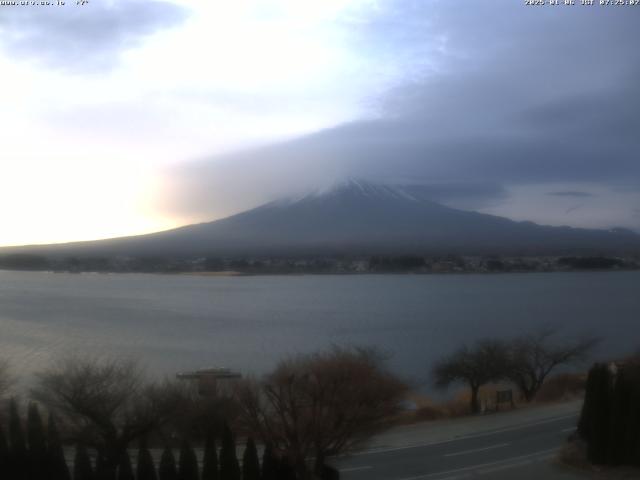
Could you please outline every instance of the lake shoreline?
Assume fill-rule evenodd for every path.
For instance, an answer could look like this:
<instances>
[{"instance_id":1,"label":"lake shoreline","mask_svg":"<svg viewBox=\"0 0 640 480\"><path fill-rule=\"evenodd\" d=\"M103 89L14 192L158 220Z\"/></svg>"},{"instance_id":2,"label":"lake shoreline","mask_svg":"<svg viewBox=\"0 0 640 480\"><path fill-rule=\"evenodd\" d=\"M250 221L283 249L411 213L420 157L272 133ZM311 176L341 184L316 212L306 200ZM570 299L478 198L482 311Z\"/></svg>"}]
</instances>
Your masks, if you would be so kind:
<instances>
[{"instance_id":1,"label":"lake shoreline","mask_svg":"<svg viewBox=\"0 0 640 480\"><path fill-rule=\"evenodd\" d=\"M171 272L139 271L96 271L92 270L82 271L54 270L33 270L0 268L0 272L55 274L61 274L110 275L149 275L172 276L221 277L267 277L280 276L284 277L291 276L356 276L419 276L484 275L527 274L599 273L612 273L635 272L640 271L640 268L600 269L569 269L547 270L515 270L493 271L473 271L469 270L461 271L365 271L361 272L343 271L316 272L310 271L306 272L302 271L228 271L224 270L218 271L181 271Z\"/></svg>"}]
</instances>

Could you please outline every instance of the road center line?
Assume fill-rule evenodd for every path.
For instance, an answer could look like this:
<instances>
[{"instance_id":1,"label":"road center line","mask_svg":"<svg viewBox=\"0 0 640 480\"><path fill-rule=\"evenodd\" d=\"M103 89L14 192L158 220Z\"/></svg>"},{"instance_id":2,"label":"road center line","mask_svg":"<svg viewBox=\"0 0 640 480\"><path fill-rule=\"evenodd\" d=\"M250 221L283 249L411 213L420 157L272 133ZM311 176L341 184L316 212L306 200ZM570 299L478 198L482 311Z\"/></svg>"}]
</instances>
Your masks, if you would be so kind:
<instances>
[{"instance_id":1,"label":"road center line","mask_svg":"<svg viewBox=\"0 0 640 480\"><path fill-rule=\"evenodd\" d=\"M361 466L359 467L353 467L340 469L340 472L353 472L357 471L368 470L374 468L371 466Z\"/></svg>"},{"instance_id":2,"label":"road center line","mask_svg":"<svg viewBox=\"0 0 640 480\"><path fill-rule=\"evenodd\" d=\"M443 457L452 457L464 455L494 449L505 447L510 445L510 443L504 443L500 444L494 445L491 446L473 449L457 452L443 455L445 456Z\"/></svg>"}]
</instances>

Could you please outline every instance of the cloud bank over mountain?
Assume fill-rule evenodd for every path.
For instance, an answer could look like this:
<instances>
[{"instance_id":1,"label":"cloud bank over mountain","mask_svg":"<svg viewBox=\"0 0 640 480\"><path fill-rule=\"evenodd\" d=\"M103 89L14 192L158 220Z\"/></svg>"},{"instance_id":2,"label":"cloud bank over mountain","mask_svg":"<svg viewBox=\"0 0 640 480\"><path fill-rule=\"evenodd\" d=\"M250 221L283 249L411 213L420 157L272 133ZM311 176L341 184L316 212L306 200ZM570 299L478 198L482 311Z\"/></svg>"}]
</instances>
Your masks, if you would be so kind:
<instances>
[{"instance_id":1,"label":"cloud bank over mountain","mask_svg":"<svg viewBox=\"0 0 640 480\"><path fill-rule=\"evenodd\" d=\"M382 93L374 100L376 115L287 141L182 165L171 170L165 206L175 214L202 219L240 210L263 200L349 176L388 181L424 183L432 187L436 200L520 218L530 215L537 221L607 227L617 225L639 228L635 209L640 202L640 154L637 80L640 76L640 55L634 40L640 10L591 7L528 8L517 2L417 2L380 2L384 13L369 19L361 40L367 47L362 54L388 49L415 59L418 68L399 85ZM577 197L585 201L583 217L565 214ZM420 58L421 52L430 52L430 58Z\"/></svg>"}]
</instances>

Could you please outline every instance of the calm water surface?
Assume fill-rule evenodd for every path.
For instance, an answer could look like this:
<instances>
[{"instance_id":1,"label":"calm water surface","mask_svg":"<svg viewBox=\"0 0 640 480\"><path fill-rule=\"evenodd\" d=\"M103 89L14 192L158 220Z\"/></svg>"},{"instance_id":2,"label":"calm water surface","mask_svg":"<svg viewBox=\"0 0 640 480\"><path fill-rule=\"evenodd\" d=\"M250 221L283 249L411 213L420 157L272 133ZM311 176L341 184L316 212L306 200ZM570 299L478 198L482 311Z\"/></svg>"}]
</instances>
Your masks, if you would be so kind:
<instances>
[{"instance_id":1,"label":"calm water surface","mask_svg":"<svg viewBox=\"0 0 640 480\"><path fill-rule=\"evenodd\" d=\"M250 277L207 277L179 275L105 274L61 274L0 271L0 357L10 358L15 372L29 373L45 367L52 358L70 352L139 357L152 373L165 374L206 366L227 366L246 372L260 373L270 369L282 355L315 350L333 344L378 345L393 355L391 365L399 373L421 385L427 381L431 362L463 343L487 336L510 336L542 324L559 326L567 336L586 331L604 336L598 355L618 354L640 348L640 272L471 275L254 276Z\"/></svg>"}]
</instances>

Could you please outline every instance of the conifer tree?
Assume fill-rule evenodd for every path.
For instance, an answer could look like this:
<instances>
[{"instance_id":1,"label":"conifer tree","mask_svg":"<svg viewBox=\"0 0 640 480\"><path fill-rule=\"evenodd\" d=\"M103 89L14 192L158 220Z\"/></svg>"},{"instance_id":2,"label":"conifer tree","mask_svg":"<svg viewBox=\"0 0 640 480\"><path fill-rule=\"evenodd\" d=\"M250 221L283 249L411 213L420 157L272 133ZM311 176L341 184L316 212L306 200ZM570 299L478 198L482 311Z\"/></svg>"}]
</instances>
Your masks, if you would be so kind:
<instances>
[{"instance_id":1,"label":"conifer tree","mask_svg":"<svg viewBox=\"0 0 640 480\"><path fill-rule=\"evenodd\" d=\"M63 446L60 437L55 419L52 413L50 413L48 418L47 435L47 441L48 445L47 452L47 467L49 470L49 480L70 480L70 472L66 462Z\"/></svg>"},{"instance_id":2,"label":"conifer tree","mask_svg":"<svg viewBox=\"0 0 640 480\"><path fill-rule=\"evenodd\" d=\"M176 466L175 458L171 449L167 446L164 450L162 454L160 459L159 470L159 480L178 480L178 472Z\"/></svg>"},{"instance_id":3,"label":"conifer tree","mask_svg":"<svg viewBox=\"0 0 640 480\"><path fill-rule=\"evenodd\" d=\"M627 402L628 396L625 391L624 370L617 372L617 377L611 392L611 413L609 423L608 439L606 447L606 463L609 465L616 465L623 463L625 454L625 444L624 439L626 427L628 421Z\"/></svg>"},{"instance_id":4,"label":"conifer tree","mask_svg":"<svg viewBox=\"0 0 640 480\"><path fill-rule=\"evenodd\" d=\"M263 452L262 463L262 475L261 480L278 480L278 460L274 453L273 448L271 444L267 444Z\"/></svg>"},{"instance_id":5,"label":"conifer tree","mask_svg":"<svg viewBox=\"0 0 640 480\"><path fill-rule=\"evenodd\" d=\"M0 478L10 478L9 465L9 448L4 432L0 424Z\"/></svg>"},{"instance_id":6,"label":"conifer tree","mask_svg":"<svg viewBox=\"0 0 640 480\"><path fill-rule=\"evenodd\" d=\"M612 385L611 376L607 364L599 364L594 367L595 371L592 380L594 383L591 405L590 424L590 437L588 440L588 449L587 454L591 462L597 464L603 464L607 463L608 444L610 428L611 407L612 395L611 389Z\"/></svg>"},{"instance_id":7,"label":"conifer tree","mask_svg":"<svg viewBox=\"0 0 640 480\"><path fill-rule=\"evenodd\" d=\"M585 395L577 428L579 435L588 443L592 434L592 427L594 411L593 404L596 394L596 386L597 364L589 370L585 387Z\"/></svg>"},{"instance_id":8,"label":"conifer tree","mask_svg":"<svg viewBox=\"0 0 640 480\"><path fill-rule=\"evenodd\" d=\"M640 365L635 373L633 366L622 366L618 371L613 392L610 427L610 437L607 463L611 465L640 465Z\"/></svg>"},{"instance_id":9,"label":"conifer tree","mask_svg":"<svg viewBox=\"0 0 640 480\"><path fill-rule=\"evenodd\" d=\"M125 449L122 455L119 463L118 468L117 480L135 480L132 467L130 458L127 450Z\"/></svg>"},{"instance_id":10,"label":"conifer tree","mask_svg":"<svg viewBox=\"0 0 640 480\"><path fill-rule=\"evenodd\" d=\"M39 411L35 403L30 403L28 408L27 421L28 460L29 474L31 480L39 480L48 477L47 453L47 449L44 428Z\"/></svg>"},{"instance_id":11,"label":"conifer tree","mask_svg":"<svg viewBox=\"0 0 640 480\"><path fill-rule=\"evenodd\" d=\"M98 450L96 458L95 467L95 471L94 476L96 480L113 480L109 478L109 473L107 469L107 462L103 451Z\"/></svg>"},{"instance_id":12,"label":"conifer tree","mask_svg":"<svg viewBox=\"0 0 640 480\"><path fill-rule=\"evenodd\" d=\"M119 467L120 461L120 456L118 456L118 460L114 463L105 449L103 449L99 454L97 458L96 463L95 475L97 480L117 480L117 472Z\"/></svg>"},{"instance_id":13,"label":"conifer tree","mask_svg":"<svg viewBox=\"0 0 640 480\"><path fill-rule=\"evenodd\" d=\"M224 424L222 442L220 454L220 480L240 480L241 476L240 468L236 454L235 440L229 426Z\"/></svg>"},{"instance_id":14,"label":"conifer tree","mask_svg":"<svg viewBox=\"0 0 640 480\"><path fill-rule=\"evenodd\" d=\"M178 475L180 480L198 480L198 463L196 455L189 442L185 439L183 440L180 452Z\"/></svg>"},{"instance_id":15,"label":"conifer tree","mask_svg":"<svg viewBox=\"0 0 640 480\"><path fill-rule=\"evenodd\" d=\"M628 367L635 369L629 372L629 376L625 378L625 382L629 390L626 430L625 440L627 447L627 455L628 463L640 468L640 357L634 367Z\"/></svg>"},{"instance_id":16,"label":"conifer tree","mask_svg":"<svg viewBox=\"0 0 640 480\"><path fill-rule=\"evenodd\" d=\"M252 438L249 436L243 456L242 469L242 480L260 480L260 466L256 446Z\"/></svg>"},{"instance_id":17,"label":"conifer tree","mask_svg":"<svg viewBox=\"0 0 640 480\"><path fill-rule=\"evenodd\" d=\"M277 480L296 480L296 474L294 469L289 460L285 456L278 461L278 470Z\"/></svg>"},{"instance_id":18,"label":"conifer tree","mask_svg":"<svg viewBox=\"0 0 640 480\"><path fill-rule=\"evenodd\" d=\"M217 451L215 437L211 431L206 438L204 452L202 474L202 480L219 480L219 472Z\"/></svg>"},{"instance_id":19,"label":"conifer tree","mask_svg":"<svg viewBox=\"0 0 640 480\"><path fill-rule=\"evenodd\" d=\"M93 469L90 458L87 451L82 445L78 444L76 448L74 463L74 469L73 480L94 480L94 474Z\"/></svg>"},{"instance_id":20,"label":"conifer tree","mask_svg":"<svg viewBox=\"0 0 640 480\"><path fill-rule=\"evenodd\" d=\"M588 376L585 397L578 431L587 444L587 455L590 463L608 465L640 465L640 389L640 365L630 363L614 366L603 364L597 364L592 367Z\"/></svg>"},{"instance_id":21,"label":"conifer tree","mask_svg":"<svg viewBox=\"0 0 640 480\"><path fill-rule=\"evenodd\" d=\"M28 454L17 405L15 399L12 399L10 403L9 437L10 445L10 473L14 480L26 480L28 477Z\"/></svg>"},{"instance_id":22,"label":"conifer tree","mask_svg":"<svg viewBox=\"0 0 640 480\"><path fill-rule=\"evenodd\" d=\"M139 447L137 468L137 472L136 476L137 480L157 480L156 472L152 457L146 445L146 441L143 437L140 441Z\"/></svg>"}]
</instances>

